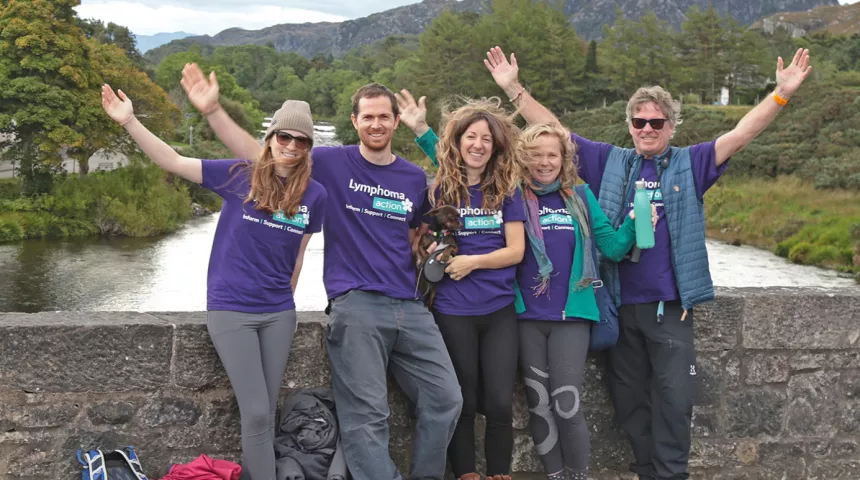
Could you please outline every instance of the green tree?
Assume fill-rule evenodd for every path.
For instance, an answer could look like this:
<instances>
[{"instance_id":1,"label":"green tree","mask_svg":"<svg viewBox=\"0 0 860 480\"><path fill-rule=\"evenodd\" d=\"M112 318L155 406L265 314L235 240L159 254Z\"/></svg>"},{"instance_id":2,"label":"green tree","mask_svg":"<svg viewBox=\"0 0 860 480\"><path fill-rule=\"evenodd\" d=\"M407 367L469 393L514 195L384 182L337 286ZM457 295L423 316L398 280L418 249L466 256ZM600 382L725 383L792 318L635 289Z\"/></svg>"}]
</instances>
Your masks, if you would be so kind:
<instances>
[{"instance_id":1,"label":"green tree","mask_svg":"<svg viewBox=\"0 0 860 480\"><path fill-rule=\"evenodd\" d=\"M703 11L694 5L687 13L687 19L682 25L682 34L679 40L680 49L679 53L682 60L681 72L682 76L681 87L684 91L699 94L705 103L712 103L719 99L720 89L727 84L738 55L738 43L737 38L739 27L736 21L730 18L721 16L712 6Z\"/></svg>"},{"instance_id":2,"label":"green tree","mask_svg":"<svg viewBox=\"0 0 860 480\"><path fill-rule=\"evenodd\" d=\"M416 94L425 95L433 102L437 102L451 95L477 95L482 93L474 87L474 81L480 77L480 45L477 41L474 18L446 10L439 15L421 36L415 75L416 85L410 86ZM435 110L431 108L431 122L439 116L434 116Z\"/></svg>"},{"instance_id":3,"label":"green tree","mask_svg":"<svg viewBox=\"0 0 860 480\"><path fill-rule=\"evenodd\" d=\"M87 45L93 68L101 83L107 83L116 89L121 89L134 98L136 115L142 123L157 136L168 137L172 134L179 117L179 110L169 101L165 92L159 87L143 72L137 68L118 46L87 40ZM136 150L125 131L108 117L102 109L98 90L84 92L86 101L79 114L75 127L84 136L79 144L67 147L66 154L78 161L80 175L88 174L88 159L100 149L123 152L129 155Z\"/></svg>"},{"instance_id":4,"label":"green tree","mask_svg":"<svg viewBox=\"0 0 860 480\"><path fill-rule=\"evenodd\" d=\"M76 25L74 8L79 2L75 0L11 0L3 3L0 12L0 131L14 135L16 147L10 150L10 155L26 155L17 159L24 168L21 172L25 191L32 194L43 193L50 188L50 182L44 178L61 164L60 150L65 147L74 147L83 144L84 135L76 126L91 113L92 100L87 99L87 93L97 96L98 78L93 70L82 30Z\"/></svg>"},{"instance_id":5,"label":"green tree","mask_svg":"<svg viewBox=\"0 0 860 480\"><path fill-rule=\"evenodd\" d=\"M95 40L102 43L112 44L122 49L126 56L137 69L145 70L147 65L142 55L138 49L135 37L126 27L110 22L106 24L100 20L92 19L78 19L78 25L80 26L87 38Z\"/></svg>"},{"instance_id":6,"label":"green tree","mask_svg":"<svg viewBox=\"0 0 860 480\"><path fill-rule=\"evenodd\" d=\"M588 49L586 57L585 64L584 72L588 74L595 74L599 73L599 69L597 59L597 43L595 40L591 40L588 45Z\"/></svg>"},{"instance_id":7,"label":"green tree","mask_svg":"<svg viewBox=\"0 0 860 480\"><path fill-rule=\"evenodd\" d=\"M637 21L625 19L619 9L614 25L604 27L604 40L601 45L604 53L601 70L607 74L611 80L613 87L624 95L631 95L639 86L660 85L668 89L674 88L677 83L676 73L679 67L675 48L676 40L675 35L668 23L657 18L653 12L649 12Z\"/></svg>"}]
</instances>

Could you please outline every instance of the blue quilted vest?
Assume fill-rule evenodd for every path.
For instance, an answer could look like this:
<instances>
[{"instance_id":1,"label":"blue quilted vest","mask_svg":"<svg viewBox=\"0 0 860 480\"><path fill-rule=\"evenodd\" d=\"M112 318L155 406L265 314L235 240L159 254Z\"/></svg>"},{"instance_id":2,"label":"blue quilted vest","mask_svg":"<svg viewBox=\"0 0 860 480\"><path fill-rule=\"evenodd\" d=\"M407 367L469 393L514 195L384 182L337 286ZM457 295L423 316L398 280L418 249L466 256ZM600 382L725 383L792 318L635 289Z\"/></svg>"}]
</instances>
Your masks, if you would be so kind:
<instances>
[{"instance_id":1,"label":"blue quilted vest","mask_svg":"<svg viewBox=\"0 0 860 480\"><path fill-rule=\"evenodd\" d=\"M699 303L714 299L714 291L710 272L705 240L704 204L697 197L694 181L689 147L685 148L670 147L654 160L661 179L661 189L663 196L665 213L668 223L671 245L671 259L683 309L690 309ZM610 150L603 174L598 200L601 207L617 229L623 219L625 201L629 199L641 170L643 159L634 149L614 147ZM616 304L620 305L621 300L618 264L602 257L600 267L602 279L610 285L613 291ZM661 168L664 159L669 159L665 169Z\"/></svg>"}]
</instances>

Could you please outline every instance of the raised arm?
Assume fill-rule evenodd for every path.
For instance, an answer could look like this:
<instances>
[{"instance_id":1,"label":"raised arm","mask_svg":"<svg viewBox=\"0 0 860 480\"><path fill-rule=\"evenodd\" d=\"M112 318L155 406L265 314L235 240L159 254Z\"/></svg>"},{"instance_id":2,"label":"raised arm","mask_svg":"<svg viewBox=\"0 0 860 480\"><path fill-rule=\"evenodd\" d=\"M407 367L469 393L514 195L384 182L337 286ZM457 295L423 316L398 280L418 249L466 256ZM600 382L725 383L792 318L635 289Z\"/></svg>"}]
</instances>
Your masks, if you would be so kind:
<instances>
[{"instance_id":1,"label":"raised arm","mask_svg":"<svg viewBox=\"0 0 860 480\"><path fill-rule=\"evenodd\" d=\"M487 57L484 61L485 66L489 70L498 86L504 90L510 101L519 108L519 112L529 124L536 124L545 123L563 126L552 112L534 99L518 81L518 65L514 54L512 53L509 61L500 47L496 46L487 51Z\"/></svg>"},{"instance_id":2,"label":"raised arm","mask_svg":"<svg viewBox=\"0 0 860 480\"><path fill-rule=\"evenodd\" d=\"M202 163L200 159L181 156L171 147L157 137L138 121L134 115L132 103L122 90L118 90L119 98L114 92L110 86L106 84L102 86L101 96L103 108L112 119L124 127L145 154L160 167L169 172L196 183L202 183Z\"/></svg>"},{"instance_id":3,"label":"raised arm","mask_svg":"<svg viewBox=\"0 0 860 480\"><path fill-rule=\"evenodd\" d=\"M238 125L226 112L219 103L219 86L214 71L210 73L208 80L195 62L184 66L181 84L186 92L192 104L206 119L217 136L237 157L251 161L255 161L260 155L262 148L258 140Z\"/></svg>"},{"instance_id":4,"label":"raised arm","mask_svg":"<svg viewBox=\"0 0 860 480\"><path fill-rule=\"evenodd\" d=\"M718 138L715 145L716 165L720 166L736 153L742 150L766 128L767 128L788 100L800 86L811 70L809 63L809 51L805 49L798 49L791 63L787 68L783 68L783 59L778 56L776 75L777 84L772 95L762 101L742 118L734 129Z\"/></svg>"},{"instance_id":5,"label":"raised arm","mask_svg":"<svg viewBox=\"0 0 860 480\"><path fill-rule=\"evenodd\" d=\"M411 129L416 136L415 141L419 147L430 159L434 166L438 167L438 162L436 156L436 145L438 142L438 138L435 133L426 122L426 97L423 96L416 102L409 90L403 89L400 92L395 94L401 114L401 123Z\"/></svg>"}]
</instances>

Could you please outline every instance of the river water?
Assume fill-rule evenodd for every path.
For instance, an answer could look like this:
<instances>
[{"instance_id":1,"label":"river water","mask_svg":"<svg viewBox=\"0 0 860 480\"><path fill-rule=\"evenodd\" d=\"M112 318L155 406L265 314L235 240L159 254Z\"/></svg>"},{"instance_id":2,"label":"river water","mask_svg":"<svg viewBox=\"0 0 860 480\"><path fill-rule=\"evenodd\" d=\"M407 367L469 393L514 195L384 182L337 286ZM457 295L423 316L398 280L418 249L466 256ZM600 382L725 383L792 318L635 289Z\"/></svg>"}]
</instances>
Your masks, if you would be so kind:
<instances>
[{"instance_id":1,"label":"river water","mask_svg":"<svg viewBox=\"0 0 860 480\"><path fill-rule=\"evenodd\" d=\"M0 311L27 312L70 310L75 311L205 311L207 266L218 214L193 219L177 232L157 238L88 238L68 240L34 240L0 245ZM836 288L841 287L860 288L852 279L842 278L832 271L793 264L767 251L745 246L737 247L709 240L708 247L712 275L717 286L734 287L767 287L778 286ZM321 310L325 307L326 297L322 282L323 234L315 234L308 247L295 298L298 311ZM332 143L333 128L323 127L317 131L317 144Z\"/></svg>"}]
</instances>

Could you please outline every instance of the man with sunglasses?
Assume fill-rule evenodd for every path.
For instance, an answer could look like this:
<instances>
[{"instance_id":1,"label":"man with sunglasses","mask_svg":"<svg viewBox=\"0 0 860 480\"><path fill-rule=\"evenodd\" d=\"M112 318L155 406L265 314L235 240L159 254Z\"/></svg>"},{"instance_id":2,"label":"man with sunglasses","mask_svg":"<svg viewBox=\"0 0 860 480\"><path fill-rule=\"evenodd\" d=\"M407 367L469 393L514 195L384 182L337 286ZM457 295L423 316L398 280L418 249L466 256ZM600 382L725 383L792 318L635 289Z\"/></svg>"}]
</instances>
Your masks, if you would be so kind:
<instances>
[{"instance_id":1,"label":"man with sunglasses","mask_svg":"<svg viewBox=\"0 0 860 480\"><path fill-rule=\"evenodd\" d=\"M714 298L705 243L703 196L724 172L730 157L752 142L772 121L810 72L808 50L799 49L787 69L778 58L775 91L743 117L735 128L714 141L683 148L668 145L681 119L679 105L660 86L641 88L629 99L625 118L635 148L629 149L592 141L570 134L578 149L578 173L598 197L605 214L617 222L633 208L634 182L643 181L658 212L654 248L639 251L635 248L627 258L618 263L603 260L600 274L615 296L619 309L620 336L617 345L609 351L610 381L616 417L631 442L634 458L630 468L642 480L688 479L687 465L691 443L691 422L696 371L693 321L693 306ZM518 82L518 67L513 53L509 61L497 46L488 51L485 65L528 122L561 124L549 110L537 102Z\"/></svg>"},{"instance_id":2,"label":"man with sunglasses","mask_svg":"<svg viewBox=\"0 0 860 480\"><path fill-rule=\"evenodd\" d=\"M324 224L324 282L329 300L326 346L332 369L332 385L345 458L352 477L358 480L397 480L402 478L389 455L387 374L389 370L414 404L417 416L409 478L442 480L446 464L446 448L452 436L462 407L462 396L452 362L431 312L416 298L415 285L416 272L411 247L418 226L430 204L426 202L427 176L421 168L392 153L391 141L400 119L396 97L389 89L376 83L360 87L353 97L352 123L360 139L359 145L313 148L313 178L327 189L328 199ZM193 105L204 114L218 136L235 155L253 160L259 157L260 144L232 120L218 104L218 85L213 71L207 80L195 63L184 67L182 83ZM310 148L310 139L279 131L277 139L283 144L294 142L298 148Z\"/></svg>"}]
</instances>

